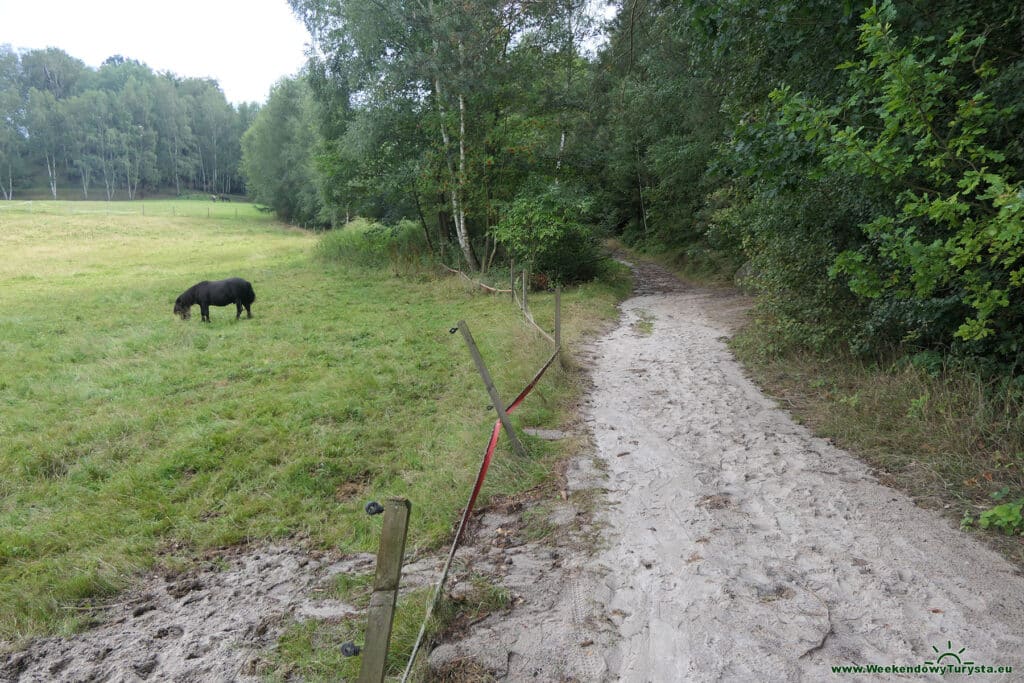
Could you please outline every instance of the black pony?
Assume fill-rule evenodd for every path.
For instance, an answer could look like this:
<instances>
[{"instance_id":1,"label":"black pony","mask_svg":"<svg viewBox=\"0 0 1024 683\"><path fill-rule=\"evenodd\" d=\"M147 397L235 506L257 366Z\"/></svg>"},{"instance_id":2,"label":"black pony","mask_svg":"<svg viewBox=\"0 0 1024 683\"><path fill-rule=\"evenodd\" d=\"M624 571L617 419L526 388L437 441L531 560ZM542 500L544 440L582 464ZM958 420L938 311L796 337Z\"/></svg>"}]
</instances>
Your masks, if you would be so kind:
<instances>
[{"instance_id":1,"label":"black pony","mask_svg":"<svg viewBox=\"0 0 1024 683\"><path fill-rule=\"evenodd\" d=\"M209 306L225 306L234 303L237 309L236 319L240 318L243 306L249 318L253 317L249 307L255 300L255 294L251 284L246 280L239 278L229 278L221 281L202 281L188 289L176 299L174 306L174 314L179 315L184 321L189 319L192 305L199 304L203 322L210 322L209 313Z\"/></svg>"}]
</instances>

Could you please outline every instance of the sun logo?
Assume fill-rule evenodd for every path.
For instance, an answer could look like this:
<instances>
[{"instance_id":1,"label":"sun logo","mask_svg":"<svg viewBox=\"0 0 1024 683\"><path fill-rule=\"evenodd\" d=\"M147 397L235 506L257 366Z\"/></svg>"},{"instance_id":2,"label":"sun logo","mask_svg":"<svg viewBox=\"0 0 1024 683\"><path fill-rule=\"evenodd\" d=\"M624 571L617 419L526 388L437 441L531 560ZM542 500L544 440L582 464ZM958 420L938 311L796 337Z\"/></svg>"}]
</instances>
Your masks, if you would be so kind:
<instances>
[{"instance_id":1,"label":"sun logo","mask_svg":"<svg viewBox=\"0 0 1024 683\"><path fill-rule=\"evenodd\" d=\"M946 651L941 653L934 661L926 661L925 665L932 665L953 664L949 661L942 661L947 658L952 658L957 666L969 666L975 663L972 661L962 661L960 655L965 652L966 648L961 648L954 653L953 648L952 641L947 641ZM939 649L933 645L932 648L935 653L940 653Z\"/></svg>"}]
</instances>

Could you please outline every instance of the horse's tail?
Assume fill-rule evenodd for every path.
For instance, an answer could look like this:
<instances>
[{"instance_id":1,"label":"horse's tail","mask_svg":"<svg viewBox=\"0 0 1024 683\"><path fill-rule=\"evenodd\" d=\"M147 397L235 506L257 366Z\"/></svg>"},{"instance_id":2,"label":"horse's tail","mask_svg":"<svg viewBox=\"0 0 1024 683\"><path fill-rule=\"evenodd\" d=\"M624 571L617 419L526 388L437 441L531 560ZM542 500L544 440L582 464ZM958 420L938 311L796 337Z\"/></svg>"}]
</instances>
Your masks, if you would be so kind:
<instances>
[{"instance_id":1,"label":"horse's tail","mask_svg":"<svg viewBox=\"0 0 1024 683\"><path fill-rule=\"evenodd\" d=\"M256 296L253 288L250 282L246 282L247 296L248 294L249 302L250 304L255 302Z\"/></svg>"}]
</instances>

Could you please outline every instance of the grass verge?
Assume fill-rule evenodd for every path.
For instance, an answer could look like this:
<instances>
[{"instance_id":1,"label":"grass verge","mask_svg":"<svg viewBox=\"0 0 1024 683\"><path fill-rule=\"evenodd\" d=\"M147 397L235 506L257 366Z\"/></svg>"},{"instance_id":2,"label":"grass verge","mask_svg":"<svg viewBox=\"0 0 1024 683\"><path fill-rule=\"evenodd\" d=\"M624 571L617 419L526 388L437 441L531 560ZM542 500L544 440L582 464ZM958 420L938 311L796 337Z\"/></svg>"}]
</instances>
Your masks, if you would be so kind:
<instances>
[{"instance_id":1,"label":"grass verge","mask_svg":"<svg viewBox=\"0 0 1024 683\"><path fill-rule=\"evenodd\" d=\"M966 372L943 369L928 370L909 363L871 363L848 356L801 353L770 355L763 352L764 331L755 321L734 338L732 347L757 383L814 432L861 456L878 471L883 482L908 492L919 505L971 522L1001 501L1015 500L1024 496L1024 398L1018 393L999 389ZM1018 537L992 535L988 538L1017 563L1024 563L1024 542Z\"/></svg>"}]
</instances>

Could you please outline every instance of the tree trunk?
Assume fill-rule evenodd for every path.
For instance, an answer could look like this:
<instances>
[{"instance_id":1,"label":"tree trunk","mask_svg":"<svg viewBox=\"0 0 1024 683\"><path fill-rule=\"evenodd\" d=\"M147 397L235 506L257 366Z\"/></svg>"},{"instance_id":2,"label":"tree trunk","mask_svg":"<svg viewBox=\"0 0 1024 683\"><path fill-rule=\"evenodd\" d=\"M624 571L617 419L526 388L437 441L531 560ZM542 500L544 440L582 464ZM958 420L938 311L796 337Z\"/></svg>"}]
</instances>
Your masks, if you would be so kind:
<instances>
[{"instance_id":1,"label":"tree trunk","mask_svg":"<svg viewBox=\"0 0 1024 683\"><path fill-rule=\"evenodd\" d=\"M172 161L174 180L177 196L181 195L180 179L179 172L179 166L180 148L179 139L176 129L173 136L172 151Z\"/></svg>"},{"instance_id":2,"label":"tree trunk","mask_svg":"<svg viewBox=\"0 0 1024 683\"><path fill-rule=\"evenodd\" d=\"M444 119L445 113L443 102L443 94L439 77L435 75L435 94L437 98L440 120L440 127L446 164L448 168L451 186L450 191L450 199L457 238L468 266L473 270L479 270L479 265L471 246L465 224L465 217L461 202L462 186L462 180L452 163L448 152L451 148L451 142ZM460 94L460 111L461 128L464 138L464 101ZM460 166L464 167L464 145L460 138L461 158Z\"/></svg>"},{"instance_id":3,"label":"tree trunk","mask_svg":"<svg viewBox=\"0 0 1024 683\"><path fill-rule=\"evenodd\" d=\"M432 256L436 254L422 209L414 181L411 189L417 211L429 250Z\"/></svg>"},{"instance_id":4,"label":"tree trunk","mask_svg":"<svg viewBox=\"0 0 1024 683\"><path fill-rule=\"evenodd\" d=\"M52 197L55 201L57 198L57 172L56 159L55 155L52 156L48 153L44 153Z\"/></svg>"},{"instance_id":5,"label":"tree trunk","mask_svg":"<svg viewBox=\"0 0 1024 683\"><path fill-rule=\"evenodd\" d=\"M83 195L84 199L88 201L88 187L90 183L90 171L87 164L85 162L80 169L80 175L82 183Z\"/></svg>"},{"instance_id":6,"label":"tree trunk","mask_svg":"<svg viewBox=\"0 0 1024 683\"><path fill-rule=\"evenodd\" d=\"M645 238L649 236L645 204L643 196L643 185L641 175L639 146L635 145L636 157L637 188L640 205L640 210L643 226Z\"/></svg>"},{"instance_id":7,"label":"tree trunk","mask_svg":"<svg viewBox=\"0 0 1024 683\"><path fill-rule=\"evenodd\" d=\"M214 125L212 139L213 140L212 151L213 158L212 159L212 181L209 186L216 192L217 187L218 171L217 164L218 164L217 155L218 138L217 134L216 125Z\"/></svg>"},{"instance_id":8,"label":"tree trunk","mask_svg":"<svg viewBox=\"0 0 1024 683\"><path fill-rule=\"evenodd\" d=\"M465 221L464 198L464 190L466 175L465 146L465 101L461 92L458 97L460 117L459 137L459 168L457 182L457 186L459 190L460 200L456 217L456 227L460 245L466 255L468 266L474 270L480 270L480 265L473 251Z\"/></svg>"},{"instance_id":9,"label":"tree trunk","mask_svg":"<svg viewBox=\"0 0 1024 683\"><path fill-rule=\"evenodd\" d=\"M559 146L556 161L556 167L555 171L556 177L556 181L562 165L562 159L566 138L566 131L564 126L561 131L560 143Z\"/></svg>"},{"instance_id":10,"label":"tree trunk","mask_svg":"<svg viewBox=\"0 0 1024 683\"><path fill-rule=\"evenodd\" d=\"M116 176L113 154L110 150L104 148L103 155L103 161L102 168L106 198L107 201L111 201L115 192Z\"/></svg>"},{"instance_id":11,"label":"tree trunk","mask_svg":"<svg viewBox=\"0 0 1024 683\"><path fill-rule=\"evenodd\" d=\"M8 160L7 187L0 186L0 190L2 190L4 195L4 199L10 201L13 197L13 164Z\"/></svg>"},{"instance_id":12,"label":"tree trunk","mask_svg":"<svg viewBox=\"0 0 1024 683\"><path fill-rule=\"evenodd\" d=\"M203 192L208 191L208 185L206 171L206 164L202 152L202 144L197 144L197 153L199 157L199 165Z\"/></svg>"}]
</instances>

